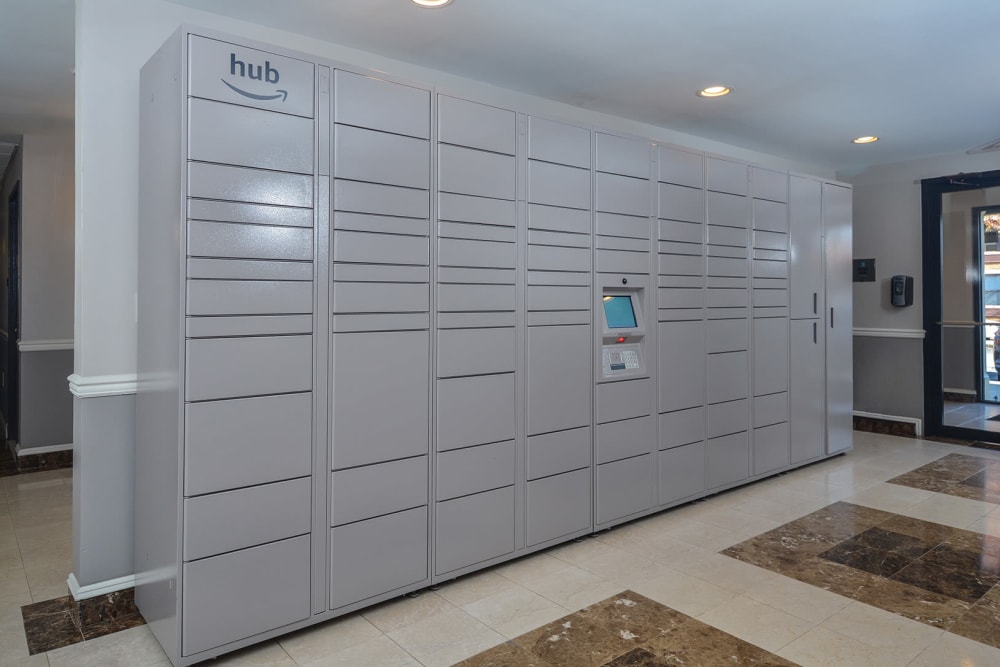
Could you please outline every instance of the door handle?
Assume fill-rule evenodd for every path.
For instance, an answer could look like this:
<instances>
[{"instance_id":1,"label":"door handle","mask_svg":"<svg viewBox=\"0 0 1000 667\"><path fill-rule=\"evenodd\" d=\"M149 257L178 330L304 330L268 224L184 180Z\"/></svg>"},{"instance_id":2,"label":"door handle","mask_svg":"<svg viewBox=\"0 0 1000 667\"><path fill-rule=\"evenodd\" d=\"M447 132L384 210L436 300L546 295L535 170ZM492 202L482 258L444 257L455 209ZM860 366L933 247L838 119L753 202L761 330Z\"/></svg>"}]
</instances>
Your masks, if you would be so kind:
<instances>
[{"instance_id":1,"label":"door handle","mask_svg":"<svg viewBox=\"0 0 1000 667\"><path fill-rule=\"evenodd\" d=\"M832 306L830 309L830 323L831 329L834 328L834 309Z\"/></svg>"},{"instance_id":2,"label":"door handle","mask_svg":"<svg viewBox=\"0 0 1000 667\"><path fill-rule=\"evenodd\" d=\"M818 314L818 293L814 291L813 296L813 310L814 314Z\"/></svg>"},{"instance_id":3,"label":"door handle","mask_svg":"<svg viewBox=\"0 0 1000 667\"><path fill-rule=\"evenodd\" d=\"M817 335L817 331L818 327L816 322L813 322L813 340L814 344L818 344Z\"/></svg>"}]
</instances>

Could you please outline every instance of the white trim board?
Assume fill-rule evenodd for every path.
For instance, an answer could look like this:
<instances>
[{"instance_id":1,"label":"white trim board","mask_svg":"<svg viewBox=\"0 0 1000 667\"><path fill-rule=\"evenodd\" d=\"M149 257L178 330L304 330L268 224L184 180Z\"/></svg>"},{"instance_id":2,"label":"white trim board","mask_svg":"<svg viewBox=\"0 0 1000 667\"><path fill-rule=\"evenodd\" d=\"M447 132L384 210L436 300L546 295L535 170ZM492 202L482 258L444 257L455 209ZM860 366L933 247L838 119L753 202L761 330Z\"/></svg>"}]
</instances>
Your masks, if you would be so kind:
<instances>
[{"instance_id":1,"label":"white trim board","mask_svg":"<svg viewBox=\"0 0 1000 667\"><path fill-rule=\"evenodd\" d=\"M89 398L135 394L137 392L138 376L134 374L127 374L92 376L83 376L76 374L68 376L69 390L75 396L81 398Z\"/></svg>"},{"instance_id":2,"label":"white trim board","mask_svg":"<svg viewBox=\"0 0 1000 667\"><path fill-rule=\"evenodd\" d=\"M64 444L25 448L18 444L16 447L17 456L25 456L58 452L65 451L72 451L73 447L72 443Z\"/></svg>"},{"instance_id":3,"label":"white trim board","mask_svg":"<svg viewBox=\"0 0 1000 667\"><path fill-rule=\"evenodd\" d=\"M914 424L915 428L915 436L920 437L923 435L922 420L917 418L908 417L858 411L853 411L853 416L858 417L883 420L888 421Z\"/></svg>"},{"instance_id":4,"label":"white trim board","mask_svg":"<svg viewBox=\"0 0 1000 667\"><path fill-rule=\"evenodd\" d=\"M891 338L922 339L925 337L925 331L921 329L902 329L880 328L869 328L857 327L853 329L853 335L857 337L878 337Z\"/></svg>"},{"instance_id":5,"label":"white trim board","mask_svg":"<svg viewBox=\"0 0 1000 667\"><path fill-rule=\"evenodd\" d=\"M74 341L71 339L51 339L49 340L22 340L18 341L18 350L21 352L32 352L55 351L74 350Z\"/></svg>"},{"instance_id":6,"label":"white trim board","mask_svg":"<svg viewBox=\"0 0 1000 667\"><path fill-rule=\"evenodd\" d=\"M78 583L74 573L71 572L68 577L67 582L71 594L75 601L84 600L119 591L135 587L135 575L130 575L83 586Z\"/></svg>"}]
</instances>

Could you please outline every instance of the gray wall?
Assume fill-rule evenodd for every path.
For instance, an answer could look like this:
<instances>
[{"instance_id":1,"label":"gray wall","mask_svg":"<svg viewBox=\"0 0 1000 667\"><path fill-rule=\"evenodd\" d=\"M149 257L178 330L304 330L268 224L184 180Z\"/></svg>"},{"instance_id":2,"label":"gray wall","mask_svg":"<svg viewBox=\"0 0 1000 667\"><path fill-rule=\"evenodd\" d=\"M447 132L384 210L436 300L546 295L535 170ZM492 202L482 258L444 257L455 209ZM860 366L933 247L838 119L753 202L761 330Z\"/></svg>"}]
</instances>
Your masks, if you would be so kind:
<instances>
[{"instance_id":1,"label":"gray wall","mask_svg":"<svg viewBox=\"0 0 1000 667\"><path fill-rule=\"evenodd\" d=\"M21 366L21 398L20 451L29 453L32 448L37 447L72 444L73 435L73 402L66 379L73 369L73 350L52 350L48 351L25 351L20 354Z\"/></svg>"},{"instance_id":2,"label":"gray wall","mask_svg":"<svg viewBox=\"0 0 1000 667\"><path fill-rule=\"evenodd\" d=\"M1000 169L1000 152L973 155L958 154L874 167L860 173L840 173L840 178L854 185L854 258L877 258L877 281L873 283L854 283L854 326L870 335L855 336L855 411L923 419L923 347L922 266L921 179L961 173ZM914 305L904 308L894 308L888 301L889 279L894 273L914 276Z\"/></svg>"}]
</instances>

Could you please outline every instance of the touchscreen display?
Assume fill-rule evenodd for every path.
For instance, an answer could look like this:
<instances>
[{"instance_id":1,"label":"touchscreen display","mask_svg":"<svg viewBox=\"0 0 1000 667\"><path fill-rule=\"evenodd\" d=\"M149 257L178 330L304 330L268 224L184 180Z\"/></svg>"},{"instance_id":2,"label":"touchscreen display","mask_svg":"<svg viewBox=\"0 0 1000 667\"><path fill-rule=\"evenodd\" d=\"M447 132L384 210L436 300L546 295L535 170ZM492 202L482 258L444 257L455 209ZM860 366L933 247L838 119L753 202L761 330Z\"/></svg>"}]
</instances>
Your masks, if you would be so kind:
<instances>
[{"instance_id":1,"label":"touchscreen display","mask_svg":"<svg viewBox=\"0 0 1000 667\"><path fill-rule=\"evenodd\" d=\"M624 296L606 296L602 299L608 328L610 329L623 328L636 328L637 325L631 297L626 295Z\"/></svg>"}]
</instances>

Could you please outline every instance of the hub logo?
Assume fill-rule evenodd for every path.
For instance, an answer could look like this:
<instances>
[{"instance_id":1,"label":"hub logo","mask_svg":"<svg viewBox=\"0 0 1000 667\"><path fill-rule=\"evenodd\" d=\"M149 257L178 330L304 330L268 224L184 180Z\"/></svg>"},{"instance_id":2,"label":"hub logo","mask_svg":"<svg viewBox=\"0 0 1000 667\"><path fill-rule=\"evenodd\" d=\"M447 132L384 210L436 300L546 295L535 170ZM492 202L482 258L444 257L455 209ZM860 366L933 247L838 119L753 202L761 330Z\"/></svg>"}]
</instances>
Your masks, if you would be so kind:
<instances>
[{"instance_id":1,"label":"hub logo","mask_svg":"<svg viewBox=\"0 0 1000 667\"><path fill-rule=\"evenodd\" d=\"M279 71L271 66L269 61L265 61L263 66L247 62L237 59L235 53L231 53L230 74L235 77L257 81L263 81L270 84L277 84L280 78ZM266 101L280 98L282 102L286 101L288 94L287 90L276 89L274 94L257 94L239 88L223 78L221 81L228 87L235 92L250 99Z\"/></svg>"}]
</instances>

